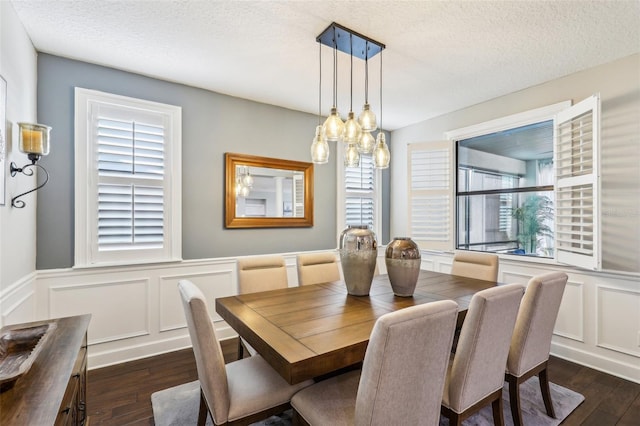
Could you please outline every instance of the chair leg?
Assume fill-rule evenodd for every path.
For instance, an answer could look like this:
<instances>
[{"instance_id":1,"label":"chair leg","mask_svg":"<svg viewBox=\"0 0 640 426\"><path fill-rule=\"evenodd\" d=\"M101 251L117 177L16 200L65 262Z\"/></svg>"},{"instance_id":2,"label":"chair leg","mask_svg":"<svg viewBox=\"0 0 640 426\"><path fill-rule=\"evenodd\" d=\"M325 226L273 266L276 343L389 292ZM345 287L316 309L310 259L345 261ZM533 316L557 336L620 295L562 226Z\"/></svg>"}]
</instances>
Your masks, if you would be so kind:
<instances>
[{"instance_id":1,"label":"chair leg","mask_svg":"<svg viewBox=\"0 0 640 426\"><path fill-rule=\"evenodd\" d=\"M556 418L551 398L549 382L548 378L547 369L545 368L539 372L538 376L542 395L546 411L548 416L552 418Z\"/></svg>"},{"instance_id":2,"label":"chair leg","mask_svg":"<svg viewBox=\"0 0 640 426\"><path fill-rule=\"evenodd\" d=\"M198 421L197 425L200 426L204 426L206 422L208 411L208 407L201 389L200 396L200 404L199 408Z\"/></svg>"},{"instance_id":3,"label":"chair leg","mask_svg":"<svg viewBox=\"0 0 640 426\"><path fill-rule=\"evenodd\" d=\"M242 359L244 355L243 352L244 349L241 338L238 335L238 343L237 354L237 358L238 360Z\"/></svg>"},{"instance_id":4,"label":"chair leg","mask_svg":"<svg viewBox=\"0 0 640 426\"><path fill-rule=\"evenodd\" d=\"M492 407L494 423L495 426L503 426L504 424L502 398L501 391L499 395L492 403Z\"/></svg>"},{"instance_id":5,"label":"chair leg","mask_svg":"<svg viewBox=\"0 0 640 426\"><path fill-rule=\"evenodd\" d=\"M519 382L517 377L510 375L506 375L506 379L508 383L509 387L510 407L514 426L522 426L522 419L520 403L519 392Z\"/></svg>"}]
</instances>

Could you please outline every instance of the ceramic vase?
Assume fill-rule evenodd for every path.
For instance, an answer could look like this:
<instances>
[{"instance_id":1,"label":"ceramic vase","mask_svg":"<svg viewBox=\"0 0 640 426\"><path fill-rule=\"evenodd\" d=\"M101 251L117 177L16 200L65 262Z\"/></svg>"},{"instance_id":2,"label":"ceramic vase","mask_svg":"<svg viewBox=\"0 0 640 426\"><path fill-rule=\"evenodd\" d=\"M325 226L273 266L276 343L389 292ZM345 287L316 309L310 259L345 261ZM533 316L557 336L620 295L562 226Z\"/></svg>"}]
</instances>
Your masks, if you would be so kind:
<instances>
[{"instance_id":1,"label":"ceramic vase","mask_svg":"<svg viewBox=\"0 0 640 426\"><path fill-rule=\"evenodd\" d=\"M377 245L375 233L366 226L350 226L341 232L339 243L339 248L342 270L348 293L357 296L365 296L369 294L375 269L377 256Z\"/></svg>"},{"instance_id":2,"label":"ceramic vase","mask_svg":"<svg viewBox=\"0 0 640 426\"><path fill-rule=\"evenodd\" d=\"M396 237L387 246L385 253L385 261L388 274L392 289L396 296L407 297L412 296L416 286L421 264L421 257L419 248L415 242L407 237Z\"/></svg>"}]
</instances>

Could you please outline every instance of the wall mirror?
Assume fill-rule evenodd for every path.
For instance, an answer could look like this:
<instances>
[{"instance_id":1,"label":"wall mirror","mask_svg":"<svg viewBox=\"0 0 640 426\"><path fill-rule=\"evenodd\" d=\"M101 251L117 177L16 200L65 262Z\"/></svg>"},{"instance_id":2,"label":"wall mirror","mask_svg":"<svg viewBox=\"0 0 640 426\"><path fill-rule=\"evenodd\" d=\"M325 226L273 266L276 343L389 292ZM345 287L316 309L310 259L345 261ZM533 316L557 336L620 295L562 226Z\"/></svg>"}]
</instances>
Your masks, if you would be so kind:
<instances>
[{"instance_id":1,"label":"wall mirror","mask_svg":"<svg viewBox=\"0 0 640 426\"><path fill-rule=\"evenodd\" d=\"M307 227L313 226L313 164L310 163L231 153L225 153L225 160L225 199L225 228Z\"/></svg>"}]
</instances>

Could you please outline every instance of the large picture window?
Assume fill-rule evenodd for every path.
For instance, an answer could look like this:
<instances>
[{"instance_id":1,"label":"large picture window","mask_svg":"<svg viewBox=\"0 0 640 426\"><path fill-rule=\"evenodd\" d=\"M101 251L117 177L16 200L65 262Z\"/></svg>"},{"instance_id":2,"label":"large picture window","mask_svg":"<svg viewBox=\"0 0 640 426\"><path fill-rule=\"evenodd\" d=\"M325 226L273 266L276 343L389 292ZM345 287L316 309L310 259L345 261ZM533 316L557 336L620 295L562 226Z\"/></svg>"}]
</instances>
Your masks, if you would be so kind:
<instances>
[{"instance_id":1,"label":"large picture window","mask_svg":"<svg viewBox=\"0 0 640 426\"><path fill-rule=\"evenodd\" d=\"M554 179L553 156L553 121L550 120L456 141L457 181L456 199L457 221L456 249L548 257L554 257Z\"/></svg>"}]
</instances>

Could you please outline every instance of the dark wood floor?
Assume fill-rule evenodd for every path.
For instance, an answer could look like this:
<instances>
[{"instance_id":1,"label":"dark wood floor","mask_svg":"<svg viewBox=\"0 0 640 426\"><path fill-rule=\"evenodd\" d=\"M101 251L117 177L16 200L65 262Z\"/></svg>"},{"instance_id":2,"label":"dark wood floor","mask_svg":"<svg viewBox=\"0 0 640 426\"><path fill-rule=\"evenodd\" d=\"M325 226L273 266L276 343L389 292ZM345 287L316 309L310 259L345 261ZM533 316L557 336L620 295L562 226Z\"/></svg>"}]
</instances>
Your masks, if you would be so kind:
<instances>
[{"instance_id":1,"label":"dark wood floor","mask_svg":"<svg viewBox=\"0 0 640 426\"><path fill-rule=\"evenodd\" d=\"M159 390L196 380L197 374L192 350L188 349L122 364L89 371L87 392L88 410L91 425L154 425L150 398L151 394ZM549 364L550 381L582 393L586 400L562 423L566 425L584 425L605 426L609 425L640 426L640 385L585 367L557 358L552 357ZM236 359L237 339L223 341L222 347L227 362Z\"/></svg>"}]
</instances>

